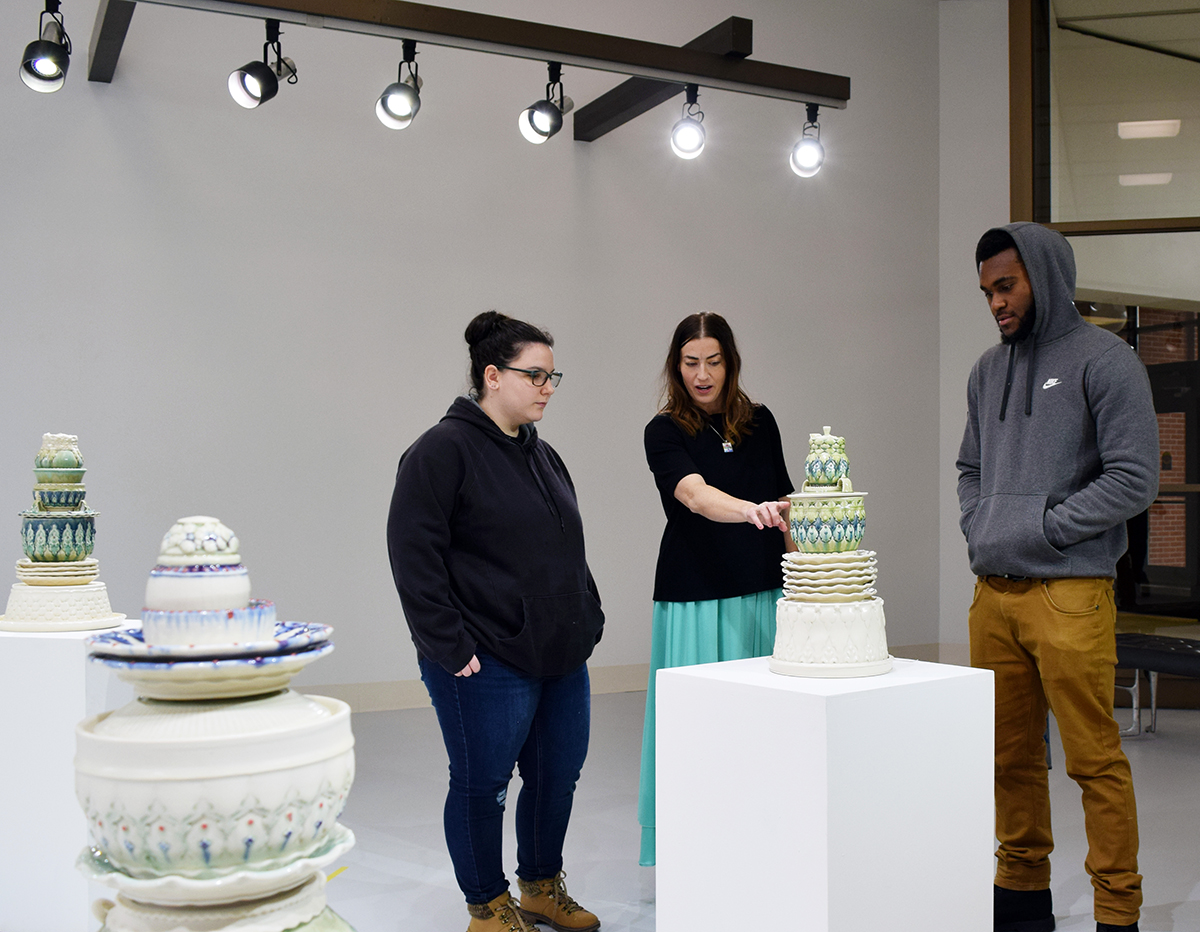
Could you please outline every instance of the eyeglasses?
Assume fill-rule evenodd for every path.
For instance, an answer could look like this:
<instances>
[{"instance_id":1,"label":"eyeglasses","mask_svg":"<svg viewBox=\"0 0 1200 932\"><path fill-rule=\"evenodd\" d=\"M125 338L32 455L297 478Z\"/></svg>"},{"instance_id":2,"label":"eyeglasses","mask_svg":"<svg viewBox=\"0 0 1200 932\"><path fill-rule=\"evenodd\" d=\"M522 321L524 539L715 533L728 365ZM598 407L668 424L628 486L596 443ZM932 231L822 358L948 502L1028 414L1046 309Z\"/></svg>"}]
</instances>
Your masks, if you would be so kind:
<instances>
[{"instance_id":1,"label":"eyeglasses","mask_svg":"<svg viewBox=\"0 0 1200 932\"><path fill-rule=\"evenodd\" d=\"M548 380L553 387L557 388L561 381L564 373L558 371L550 372L540 368L525 369L508 366L499 366L498 369L520 372L529 376L533 385L539 387L545 385Z\"/></svg>"}]
</instances>

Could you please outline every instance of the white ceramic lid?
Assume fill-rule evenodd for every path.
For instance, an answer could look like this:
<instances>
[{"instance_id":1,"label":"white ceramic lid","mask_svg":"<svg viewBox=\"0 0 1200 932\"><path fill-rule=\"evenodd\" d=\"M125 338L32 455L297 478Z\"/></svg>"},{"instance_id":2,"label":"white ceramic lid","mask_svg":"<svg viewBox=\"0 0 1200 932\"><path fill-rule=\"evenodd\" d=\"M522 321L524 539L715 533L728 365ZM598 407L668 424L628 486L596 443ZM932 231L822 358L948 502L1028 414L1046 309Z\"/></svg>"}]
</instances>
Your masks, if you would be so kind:
<instances>
[{"instance_id":1,"label":"white ceramic lid","mask_svg":"<svg viewBox=\"0 0 1200 932\"><path fill-rule=\"evenodd\" d=\"M180 702L139 699L119 709L87 719L76 727L76 772L123 780L191 780L273 771L322 761L353 748L354 741L350 728L350 708L345 702L323 696L304 696L289 690L265 696L227 700Z\"/></svg>"},{"instance_id":2,"label":"white ceramic lid","mask_svg":"<svg viewBox=\"0 0 1200 932\"><path fill-rule=\"evenodd\" d=\"M167 566L230 565L240 563L239 542L233 531L214 517L198 515L181 518L166 532L160 545L158 565Z\"/></svg>"}]
</instances>

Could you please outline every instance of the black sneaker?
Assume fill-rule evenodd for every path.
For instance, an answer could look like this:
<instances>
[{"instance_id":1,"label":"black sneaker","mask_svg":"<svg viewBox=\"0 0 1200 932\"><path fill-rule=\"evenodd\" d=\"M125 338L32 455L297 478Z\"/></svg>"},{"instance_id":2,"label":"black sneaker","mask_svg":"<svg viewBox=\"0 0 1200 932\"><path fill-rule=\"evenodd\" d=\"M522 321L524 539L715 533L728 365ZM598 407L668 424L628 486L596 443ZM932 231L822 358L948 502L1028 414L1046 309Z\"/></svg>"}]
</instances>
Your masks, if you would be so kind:
<instances>
[{"instance_id":1,"label":"black sneaker","mask_svg":"<svg viewBox=\"0 0 1200 932\"><path fill-rule=\"evenodd\" d=\"M1097 932L1139 932L1138 921L1128 925L1115 925L1101 922L1097 922Z\"/></svg>"},{"instance_id":2,"label":"black sneaker","mask_svg":"<svg viewBox=\"0 0 1200 932\"><path fill-rule=\"evenodd\" d=\"M1054 932L1055 926L1050 889L1027 891L1011 890L994 885L993 910L993 932Z\"/></svg>"}]
</instances>

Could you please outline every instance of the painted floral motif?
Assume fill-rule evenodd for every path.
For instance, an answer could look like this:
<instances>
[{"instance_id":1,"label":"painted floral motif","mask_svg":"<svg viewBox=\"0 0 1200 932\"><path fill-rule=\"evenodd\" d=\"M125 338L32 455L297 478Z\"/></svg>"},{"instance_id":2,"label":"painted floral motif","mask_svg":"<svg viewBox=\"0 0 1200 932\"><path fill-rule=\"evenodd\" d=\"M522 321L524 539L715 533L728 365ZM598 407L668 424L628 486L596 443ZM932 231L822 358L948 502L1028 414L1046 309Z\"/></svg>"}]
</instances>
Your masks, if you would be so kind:
<instances>
[{"instance_id":1,"label":"painted floral motif","mask_svg":"<svg viewBox=\"0 0 1200 932\"><path fill-rule=\"evenodd\" d=\"M108 857L111 862L134 877L173 875L201 876L275 860L289 861L306 856L324 843L343 808L354 777L353 756L349 754L343 772L332 781L324 778L313 794L306 794L298 787L291 787L280 802L271 801L247 794L232 811L226 811L207 797L198 799L187 812L174 813L168 804L156 799L140 813L128 812L117 793L102 801L88 795L80 800L88 822L91 843Z\"/></svg>"}]
</instances>

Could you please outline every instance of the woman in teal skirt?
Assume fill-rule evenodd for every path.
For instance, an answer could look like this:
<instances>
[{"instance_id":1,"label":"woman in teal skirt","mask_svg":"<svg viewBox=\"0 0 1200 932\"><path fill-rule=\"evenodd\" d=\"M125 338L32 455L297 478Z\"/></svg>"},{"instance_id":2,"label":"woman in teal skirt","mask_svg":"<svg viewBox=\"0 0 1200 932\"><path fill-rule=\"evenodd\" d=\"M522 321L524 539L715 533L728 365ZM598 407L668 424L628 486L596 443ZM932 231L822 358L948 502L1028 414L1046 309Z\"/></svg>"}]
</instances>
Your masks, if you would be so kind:
<instances>
[{"instance_id":1,"label":"woman in teal skirt","mask_svg":"<svg viewBox=\"0 0 1200 932\"><path fill-rule=\"evenodd\" d=\"M642 834L640 864L655 865L655 675L662 668L769 655L774 645L776 600L782 596L781 554L795 548L787 529L788 495L792 490L777 424L767 407L753 403L738 385L741 363L732 331L720 314L704 313L687 316L675 329L664 368L666 404L644 429L645 450L667 517L656 567L650 669L642 752L639 811Z\"/></svg>"}]
</instances>

